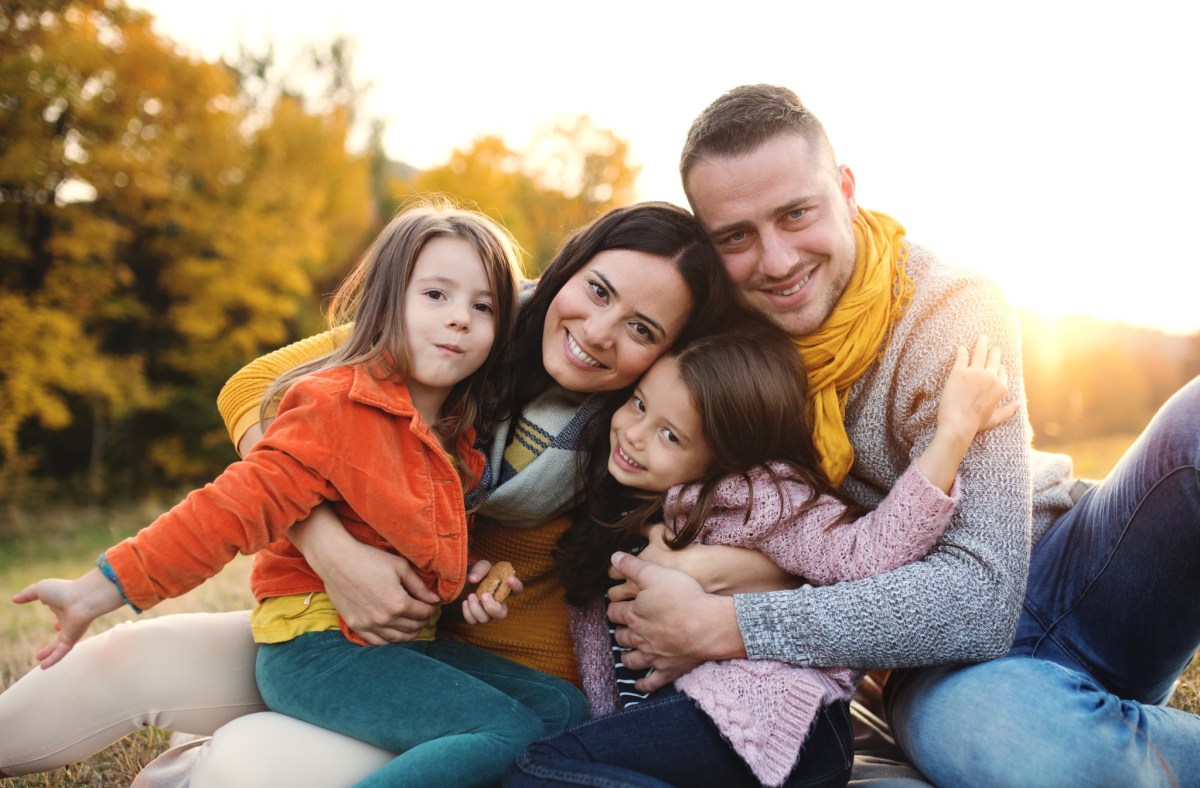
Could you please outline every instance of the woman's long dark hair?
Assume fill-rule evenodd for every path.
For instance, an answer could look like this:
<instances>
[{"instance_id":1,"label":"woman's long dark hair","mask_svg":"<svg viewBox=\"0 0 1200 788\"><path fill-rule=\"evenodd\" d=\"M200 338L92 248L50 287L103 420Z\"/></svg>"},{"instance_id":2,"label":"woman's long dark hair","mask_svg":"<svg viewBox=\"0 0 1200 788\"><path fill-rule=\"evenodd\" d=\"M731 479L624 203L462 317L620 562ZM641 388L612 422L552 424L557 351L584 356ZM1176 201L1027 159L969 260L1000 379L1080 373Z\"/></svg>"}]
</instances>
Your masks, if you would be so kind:
<instances>
[{"instance_id":1,"label":"woman's long dark hair","mask_svg":"<svg viewBox=\"0 0 1200 788\"><path fill-rule=\"evenodd\" d=\"M669 544L676 549L693 542L708 515L718 482L731 475L742 475L749 482L748 471L769 462L785 462L812 491L800 508L811 506L822 493L848 504L841 523L862 511L835 488L822 471L812 435L807 376L797 348L783 332L756 313L741 312L732 328L698 339L667 354L675 359L681 379L698 411L704 436L713 452L713 464L701 478L690 481L700 485L698 501ZM620 484L606 471L609 453L609 422L619 403L591 420L584 435L590 450L580 461L588 495L586 502L575 509L571 526L564 532L555 549L557 569L570 603L580 605L600 595L612 584L607 574L611 552L627 550L641 542L641 528L661 515L672 516L673 512L662 512L665 495L636 490ZM781 481L771 473L777 487Z\"/></svg>"},{"instance_id":2,"label":"woman's long dark hair","mask_svg":"<svg viewBox=\"0 0 1200 788\"><path fill-rule=\"evenodd\" d=\"M541 273L534 293L520 309L508 360L497 383L499 410L493 417L501 419L511 416L555 384L542 363L542 340L546 317L551 303L565 284L600 252L619 249L643 252L668 259L678 270L688 289L692 304L690 314L675 345L712 331L723 321L734 302L734 291L720 260L696 219L686 209L664 202L646 202L611 210L577 231L566 240L553 260Z\"/></svg>"}]
</instances>

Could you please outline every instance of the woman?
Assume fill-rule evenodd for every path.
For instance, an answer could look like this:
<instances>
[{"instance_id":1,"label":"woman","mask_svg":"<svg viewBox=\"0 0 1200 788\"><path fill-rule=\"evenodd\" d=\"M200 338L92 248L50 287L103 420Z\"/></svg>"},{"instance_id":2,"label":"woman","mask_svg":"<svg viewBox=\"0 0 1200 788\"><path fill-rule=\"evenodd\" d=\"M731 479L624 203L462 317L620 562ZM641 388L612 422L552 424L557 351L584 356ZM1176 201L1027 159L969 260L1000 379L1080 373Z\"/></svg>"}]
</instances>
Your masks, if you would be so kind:
<instances>
[{"instance_id":1,"label":"woman","mask_svg":"<svg viewBox=\"0 0 1200 788\"><path fill-rule=\"evenodd\" d=\"M563 515L579 495L572 452L579 425L611 395L623 399L629 386L670 346L716 328L734 309L726 274L696 221L682 208L651 202L609 212L571 237L544 273L519 315L512 358L497 382L487 498L479 513L501 524L476 528L472 550L479 558L512 561L525 585L525 593L509 599L510 618L483 628L462 627L443 619L439 631L560 677L577 682L562 588L555 581L550 550L569 520ZM80 644L70 658L48 672L33 671L0 697L0 772L18 774L56 768L79 759L146 724L201 735L263 708L253 680L254 650L246 612L168 616L153 621L123 625ZM329 512L319 511L288 534L319 573L345 622L370 644L411 638L435 611L431 600L404 560L354 541ZM345 784L373 771L392 755L279 715L263 713L226 727L189 776L192 784ZM264 390L282 370L329 350L336 337L326 333L263 358L236 376L221 394L220 406L241 452L260 436L258 404Z\"/></svg>"}]
</instances>

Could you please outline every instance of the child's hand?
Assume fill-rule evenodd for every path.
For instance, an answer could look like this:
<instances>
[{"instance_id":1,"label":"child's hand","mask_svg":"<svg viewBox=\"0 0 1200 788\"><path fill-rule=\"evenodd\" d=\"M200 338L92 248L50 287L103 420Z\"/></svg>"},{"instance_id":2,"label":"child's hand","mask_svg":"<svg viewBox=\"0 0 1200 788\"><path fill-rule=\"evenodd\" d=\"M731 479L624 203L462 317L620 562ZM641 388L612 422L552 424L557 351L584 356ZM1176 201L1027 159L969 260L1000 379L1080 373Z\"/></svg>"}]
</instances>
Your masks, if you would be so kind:
<instances>
[{"instance_id":1,"label":"child's hand","mask_svg":"<svg viewBox=\"0 0 1200 788\"><path fill-rule=\"evenodd\" d=\"M972 358L965 347L959 346L954 364L942 394L938 409L937 430L969 443L977 433L1001 424L1017 412L1019 404L1014 400L1002 405L1001 401L1008 393L1006 368L1002 365L1001 350L997 347L988 348L988 338L981 336L977 341Z\"/></svg>"},{"instance_id":2,"label":"child's hand","mask_svg":"<svg viewBox=\"0 0 1200 788\"><path fill-rule=\"evenodd\" d=\"M464 620L471 625L486 623L506 618L508 610L506 602L498 602L491 593L479 594L473 591L462 601L462 612ZM491 561L481 560L474 564L468 572L467 582L478 584L486 577L492 567ZM522 593L523 585L517 576L510 576L505 581L511 593Z\"/></svg>"},{"instance_id":3,"label":"child's hand","mask_svg":"<svg viewBox=\"0 0 1200 788\"><path fill-rule=\"evenodd\" d=\"M98 617L119 608L123 603L118 588L97 569L76 580L46 579L34 583L13 596L13 602L20 604L39 601L51 609L57 618L55 628L57 632L53 640L34 655L43 669L49 668L61 660L83 636L92 622Z\"/></svg>"}]
</instances>

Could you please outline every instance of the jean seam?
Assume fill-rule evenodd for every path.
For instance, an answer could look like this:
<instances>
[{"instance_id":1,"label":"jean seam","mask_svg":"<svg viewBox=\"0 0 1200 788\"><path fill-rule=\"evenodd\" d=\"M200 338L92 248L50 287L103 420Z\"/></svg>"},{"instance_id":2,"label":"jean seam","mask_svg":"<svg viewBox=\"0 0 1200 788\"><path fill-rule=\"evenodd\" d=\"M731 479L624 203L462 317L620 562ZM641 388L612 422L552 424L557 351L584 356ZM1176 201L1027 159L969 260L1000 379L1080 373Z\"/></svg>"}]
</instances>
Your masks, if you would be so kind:
<instances>
[{"instance_id":1,"label":"jean seam","mask_svg":"<svg viewBox=\"0 0 1200 788\"><path fill-rule=\"evenodd\" d=\"M522 752L515 760L515 765L522 773L539 779L550 780L577 785L595 786L599 788L626 788L626 783L617 782L603 776L587 776L574 772L562 771L529 763L526 753Z\"/></svg>"}]
</instances>

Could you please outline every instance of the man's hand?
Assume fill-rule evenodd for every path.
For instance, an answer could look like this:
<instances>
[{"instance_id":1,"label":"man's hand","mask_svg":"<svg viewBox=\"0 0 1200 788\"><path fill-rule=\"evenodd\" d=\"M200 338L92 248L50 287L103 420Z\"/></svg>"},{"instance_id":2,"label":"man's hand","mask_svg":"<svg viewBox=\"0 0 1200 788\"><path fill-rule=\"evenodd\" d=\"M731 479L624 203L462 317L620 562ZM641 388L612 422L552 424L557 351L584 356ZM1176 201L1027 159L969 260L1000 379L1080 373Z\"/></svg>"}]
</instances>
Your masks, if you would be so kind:
<instances>
[{"instance_id":1,"label":"man's hand","mask_svg":"<svg viewBox=\"0 0 1200 788\"><path fill-rule=\"evenodd\" d=\"M673 549L666 544L667 527L659 522L643 530L648 543L637 555L641 560L681 571L692 577L709 593L727 595L798 588L804 581L787 573L764 554L755 549L723 545L712 545L694 542L681 549ZM637 593L636 585L628 580L609 591L610 600L633 598ZM609 574L614 580L623 578L615 568L610 567Z\"/></svg>"},{"instance_id":2,"label":"man's hand","mask_svg":"<svg viewBox=\"0 0 1200 788\"><path fill-rule=\"evenodd\" d=\"M421 632L436 609L439 597L426 586L407 560L358 541L347 533L329 505L321 505L303 522L293 527L287 534L324 582L330 599L347 626L372 645L410 641Z\"/></svg>"},{"instance_id":3,"label":"man's hand","mask_svg":"<svg viewBox=\"0 0 1200 788\"><path fill-rule=\"evenodd\" d=\"M615 553L612 564L622 576L629 579L639 590L634 598L625 596L609 605L608 618L618 625L616 637L618 643L634 650L623 656L623 663L632 670L655 668L649 676L638 681L637 689L649 692L666 685L704 661L745 657L745 649L738 626L732 598L707 594L696 581L685 573L647 562L626 553Z\"/></svg>"},{"instance_id":4,"label":"man's hand","mask_svg":"<svg viewBox=\"0 0 1200 788\"><path fill-rule=\"evenodd\" d=\"M13 596L13 602L20 604L38 601L50 608L57 618L55 637L34 655L45 670L61 660L84 635L92 622L100 616L119 608L123 603L118 587L106 578L97 568L76 580L43 579L26 587Z\"/></svg>"}]
</instances>

